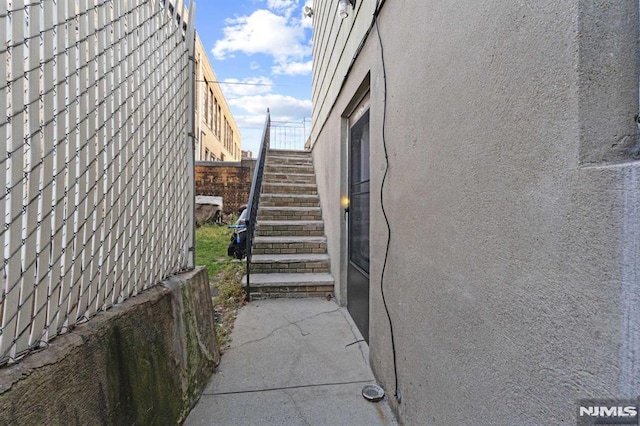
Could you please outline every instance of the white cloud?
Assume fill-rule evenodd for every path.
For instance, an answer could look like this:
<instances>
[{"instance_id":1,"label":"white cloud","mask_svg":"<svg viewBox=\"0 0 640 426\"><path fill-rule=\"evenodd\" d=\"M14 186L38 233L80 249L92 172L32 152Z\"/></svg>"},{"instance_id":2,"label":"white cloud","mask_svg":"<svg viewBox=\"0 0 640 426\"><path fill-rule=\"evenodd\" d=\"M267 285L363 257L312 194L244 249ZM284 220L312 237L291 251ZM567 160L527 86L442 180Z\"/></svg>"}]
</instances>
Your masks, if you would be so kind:
<instances>
[{"instance_id":1,"label":"white cloud","mask_svg":"<svg viewBox=\"0 0 640 426\"><path fill-rule=\"evenodd\" d=\"M274 74L295 75L302 75L311 73L312 69L312 61L307 61L303 62L296 62L280 63L271 68Z\"/></svg>"},{"instance_id":2,"label":"white cloud","mask_svg":"<svg viewBox=\"0 0 640 426\"><path fill-rule=\"evenodd\" d=\"M289 13L295 9L297 5L297 0L266 0L268 8L274 10L282 11L286 13Z\"/></svg>"},{"instance_id":3,"label":"white cloud","mask_svg":"<svg viewBox=\"0 0 640 426\"><path fill-rule=\"evenodd\" d=\"M304 100L289 96L278 94L268 94L262 95L246 96L229 100L229 104L242 109L250 114L264 115L268 107L273 120L288 121L298 120L310 116L312 104L310 100Z\"/></svg>"},{"instance_id":4,"label":"white cloud","mask_svg":"<svg viewBox=\"0 0 640 426\"><path fill-rule=\"evenodd\" d=\"M211 51L216 59L221 60L243 54L248 56L259 55L250 59L249 68L263 74L271 71L271 76L288 75L303 75L311 73L311 42L310 38L312 19L304 18L302 3L313 6L312 0L256 0L263 7L245 16L237 16L225 21L222 38L216 41ZM243 149L251 149L255 153L259 146L267 110L269 108L272 122L291 122L302 123L303 118L311 116L311 101L277 93L279 87L265 86L261 84L272 84L272 79L266 76L241 79L237 78L224 80L233 83L252 83L248 85L238 84L222 85L226 97L234 112L234 118L242 135ZM265 63L263 54L270 60Z\"/></svg>"},{"instance_id":5,"label":"white cloud","mask_svg":"<svg viewBox=\"0 0 640 426\"><path fill-rule=\"evenodd\" d=\"M222 84L225 96L228 100L230 99L247 96L270 93L272 90L273 81L267 77L254 77L250 78L246 78L242 80L231 78L225 79ZM224 82L230 83L232 84L224 84Z\"/></svg>"},{"instance_id":6,"label":"white cloud","mask_svg":"<svg viewBox=\"0 0 640 426\"><path fill-rule=\"evenodd\" d=\"M266 115L266 108L262 113L262 115L239 115L235 114L234 119L237 125L242 128L250 128L261 129L264 127Z\"/></svg>"},{"instance_id":7,"label":"white cloud","mask_svg":"<svg viewBox=\"0 0 640 426\"><path fill-rule=\"evenodd\" d=\"M250 15L226 20L227 25L223 30L224 38L216 42L212 50L214 57L222 60L236 52L242 52L249 55L261 53L273 56L276 62L285 62L294 59L301 59L309 55L311 51L304 28L284 16L278 15L268 10L260 9L255 11Z\"/></svg>"}]
</instances>

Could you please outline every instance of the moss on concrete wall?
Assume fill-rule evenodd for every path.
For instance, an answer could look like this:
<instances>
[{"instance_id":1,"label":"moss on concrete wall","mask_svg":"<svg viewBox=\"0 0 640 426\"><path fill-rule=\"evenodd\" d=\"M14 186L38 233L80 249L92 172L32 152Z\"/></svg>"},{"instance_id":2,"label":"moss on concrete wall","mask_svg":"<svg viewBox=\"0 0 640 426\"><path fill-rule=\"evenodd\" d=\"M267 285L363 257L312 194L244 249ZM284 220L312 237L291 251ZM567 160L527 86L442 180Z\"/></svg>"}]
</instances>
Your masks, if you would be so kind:
<instances>
[{"instance_id":1,"label":"moss on concrete wall","mask_svg":"<svg viewBox=\"0 0 640 426\"><path fill-rule=\"evenodd\" d=\"M18 364L0 370L0 424L88 425L93 424L128 425L138 424L173 425L182 422L198 398L219 360L210 294L206 269L199 270L171 278L164 283L97 316L68 334L55 339L47 350L28 356Z\"/></svg>"}]
</instances>

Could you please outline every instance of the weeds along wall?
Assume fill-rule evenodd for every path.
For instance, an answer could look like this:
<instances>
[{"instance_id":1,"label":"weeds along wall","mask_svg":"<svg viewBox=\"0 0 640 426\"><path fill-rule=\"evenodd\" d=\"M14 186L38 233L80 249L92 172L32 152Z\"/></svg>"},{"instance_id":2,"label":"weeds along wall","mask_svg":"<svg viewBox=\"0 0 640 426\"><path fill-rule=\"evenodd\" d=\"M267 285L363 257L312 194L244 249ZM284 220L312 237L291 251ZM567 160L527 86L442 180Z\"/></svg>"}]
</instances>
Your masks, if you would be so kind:
<instances>
[{"instance_id":1,"label":"weeds along wall","mask_svg":"<svg viewBox=\"0 0 640 426\"><path fill-rule=\"evenodd\" d=\"M0 364L8 364L31 350L41 348L57 335L174 274L192 267L193 211L192 142L189 135L192 124L192 74L193 26L184 7L158 0L43 1L12 0L0 2L0 32L7 42L0 47L0 186L7 189L0 197L0 210L5 218L0 238L5 255L0 280Z\"/></svg>"}]
</instances>

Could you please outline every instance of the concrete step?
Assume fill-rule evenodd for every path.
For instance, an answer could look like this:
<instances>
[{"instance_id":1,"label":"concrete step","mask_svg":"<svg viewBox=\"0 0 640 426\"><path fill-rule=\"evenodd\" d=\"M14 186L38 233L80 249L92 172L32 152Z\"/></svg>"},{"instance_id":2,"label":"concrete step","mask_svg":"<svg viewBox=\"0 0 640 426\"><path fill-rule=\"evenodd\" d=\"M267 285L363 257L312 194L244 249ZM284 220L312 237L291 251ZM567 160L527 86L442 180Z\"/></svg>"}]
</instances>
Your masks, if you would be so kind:
<instances>
[{"instance_id":1,"label":"concrete step","mask_svg":"<svg viewBox=\"0 0 640 426\"><path fill-rule=\"evenodd\" d=\"M333 293L334 287L334 279L329 273L274 273L266 274L252 273L250 279L250 291L252 300L268 298L303 297L325 297ZM246 287L246 274L242 279L242 285Z\"/></svg>"},{"instance_id":2,"label":"concrete step","mask_svg":"<svg viewBox=\"0 0 640 426\"><path fill-rule=\"evenodd\" d=\"M309 151L284 150L267 150L268 157L282 157L289 158L293 157L298 158L311 158L313 154Z\"/></svg>"},{"instance_id":3,"label":"concrete step","mask_svg":"<svg viewBox=\"0 0 640 426\"><path fill-rule=\"evenodd\" d=\"M266 163L265 173L273 173L296 174L309 174L314 173L314 168L312 164L272 164L268 162Z\"/></svg>"},{"instance_id":4,"label":"concrete step","mask_svg":"<svg viewBox=\"0 0 640 426\"><path fill-rule=\"evenodd\" d=\"M269 176L265 176L263 182L263 186L269 184L298 184L315 185L316 183L315 177L305 178L298 178L294 177L288 178L276 178Z\"/></svg>"},{"instance_id":5,"label":"concrete step","mask_svg":"<svg viewBox=\"0 0 640 426\"><path fill-rule=\"evenodd\" d=\"M260 207L276 206L283 207L319 207L320 205L318 195L300 194L263 193L260 196Z\"/></svg>"},{"instance_id":6,"label":"concrete step","mask_svg":"<svg viewBox=\"0 0 640 426\"><path fill-rule=\"evenodd\" d=\"M274 156L267 156L267 164L272 165L312 165L312 157L296 157Z\"/></svg>"},{"instance_id":7,"label":"concrete step","mask_svg":"<svg viewBox=\"0 0 640 426\"><path fill-rule=\"evenodd\" d=\"M277 221L259 220L257 223L257 236L324 236L324 230L323 221Z\"/></svg>"},{"instance_id":8,"label":"concrete step","mask_svg":"<svg viewBox=\"0 0 640 426\"><path fill-rule=\"evenodd\" d=\"M288 221L299 220L321 220L322 218L321 207L291 207L269 206L260 206L258 213L258 220L284 220Z\"/></svg>"},{"instance_id":9,"label":"concrete step","mask_svg":"<svg viewBox=\"0 0 640 426\"><path fill-rule=\"evenodd\" d=\"M275 193L298 194L317 194L317 187L315 183L311 184L303 183L291 183L287 182L281 183L274 183L270 182L268 183L263 183L262 191L266 193Z\"/></svg>"},{"instance_id":10,"label":"concrete step","mask_svg":"<svg viewBox=\"0 0 640 426\"><path fill-rule=\"evenodd\" d=\"M308 253L323 254L327 252L326 237L313 236L313 237L296 236L276 237L256 236L253 242L252 254L299 254Z\"/></svg>"},{"instance_id":11,"label":"concrete step","mask_svg":"<svg viewBox=\"0 0 640 426\"><path fill-rule=\"evenodd\" d=\"M304 173L264 173L264 183L304 183L315 184L316 179L313 173L302 174Z\"/></svg>"},{"instance_id":12,"label":"concrete step","mask_svg":"<svg viewBox=\"0 0 640 426\"><path fill-rule=\"evenodd\" d=\"M251 262L251 271L258 273L329 273L329 258L328 254L306 254L260 254L252 255Z\"/></svg>"},{"instance_id":13,"label":"concrete step","mask_svg":"<svg viewBox=\"0 0 640 426\"><path fill-rule=\"evenodd\" d=\"M311 151L299 150L274 149L270 149L267 151L268 155L281 156L294 156L309 157L312 155Z\"/></svg>"}]
</instances>

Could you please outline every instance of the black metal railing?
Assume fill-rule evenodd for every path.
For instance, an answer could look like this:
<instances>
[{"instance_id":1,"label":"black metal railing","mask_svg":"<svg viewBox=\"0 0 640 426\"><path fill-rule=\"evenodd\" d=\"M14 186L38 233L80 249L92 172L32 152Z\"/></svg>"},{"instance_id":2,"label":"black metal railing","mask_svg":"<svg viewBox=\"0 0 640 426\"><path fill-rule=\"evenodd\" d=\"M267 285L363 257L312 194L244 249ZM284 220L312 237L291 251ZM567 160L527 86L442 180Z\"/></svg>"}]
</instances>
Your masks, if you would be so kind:
<instances>
[{"instance_id":1,"label":"black metal railing","mask_svg":"<svg viewBox=\"0 0 640 426\"><path fill-rule=\"evenodd\" d=\"M246 244L246 286L245 290L246 294L245 299L250 302L251 287L250 284L252 249L253 242L257 220L258 210L267 153L270 143L270 114L267 108L267 112L260 150L258 154L253 176L252 184L247 207L248 214L246 220L247 233Z\"/></svg>"}]
</instances>

